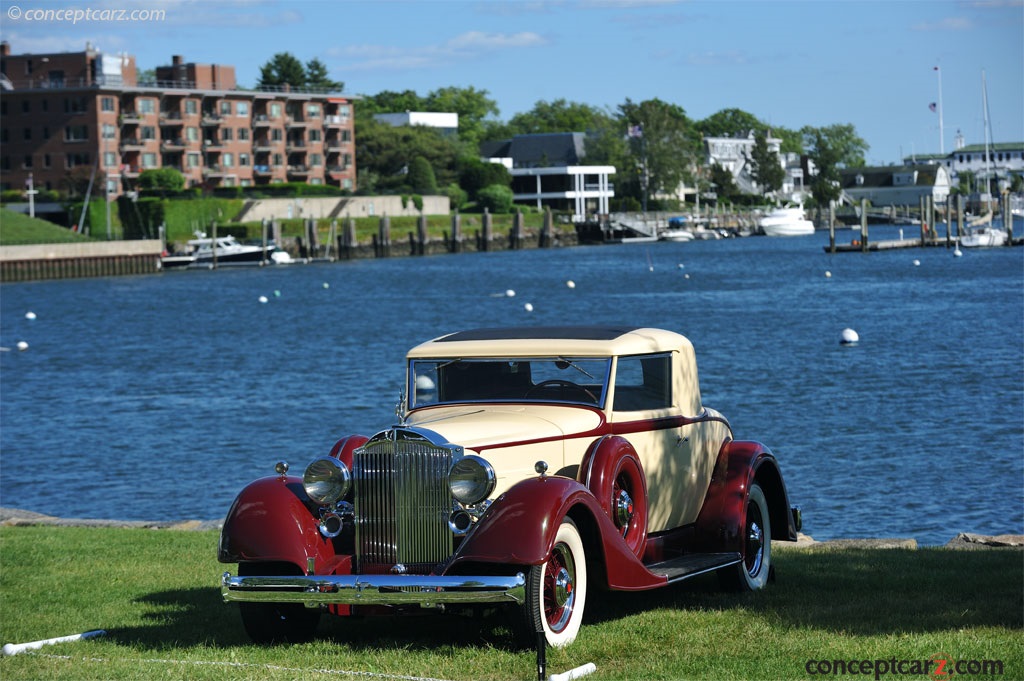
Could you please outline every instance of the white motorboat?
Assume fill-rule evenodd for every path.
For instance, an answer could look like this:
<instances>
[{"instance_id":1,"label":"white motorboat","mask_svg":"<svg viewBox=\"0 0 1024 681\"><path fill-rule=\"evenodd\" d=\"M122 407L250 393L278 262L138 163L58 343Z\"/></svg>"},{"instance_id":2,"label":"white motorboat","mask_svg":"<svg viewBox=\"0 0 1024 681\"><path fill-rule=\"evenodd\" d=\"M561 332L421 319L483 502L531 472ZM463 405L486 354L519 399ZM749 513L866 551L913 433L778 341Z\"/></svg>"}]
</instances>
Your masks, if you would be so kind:
<instances>
[{"instance_id":1,"label":"white motorboat","mask_svg":"<svg viewBox=\"0 0 1024 681\"><path fill-rule=\"evenodd\" d=\"M675 228L673 229L666 229L659 234L659 240L679 242L684 242L693 241L695 237L694 233L689 230L681 228Z\"/></svg>"},{"instance_id":2,"label":"white motorboat","mask_svg":"<svg viewBox=\"0 0 1024 681\"><path fill-rule=\"evenodd\" d=\"M766 236L799 236L813 234L815 230L813 222L805 218L803 207L786 207L772 210L759 221L759 226Z\"/></svg>"},{"instance_id":3,"label":"white motorboat","mask_svg":"<svg viewBox=\"0 0 1024 681\"><path fill-rule=\"evenodd\" d=\"M992 247L997 247L1004 246L1007 238L1007 234L1005 230L990 225L971 230L969 233L960 238L960 246L967 248Z\"/></svg>"},{"instance_id":4,"label":"white motorboat","mask_svg":"<svg viewBox=\"0 0 1024 681\"><path fill-rule=\"evenodd\" d=\"M211 267L215 260L218 266L227 265L259 265L275 262L274 253L278 250L276 244L268 243L265 249L261 244L241 244L231 235L224 236L213 239L204 235L188 241L189 252L194 259L188 266L195 268Z\"/></svg>"}]
</instances>

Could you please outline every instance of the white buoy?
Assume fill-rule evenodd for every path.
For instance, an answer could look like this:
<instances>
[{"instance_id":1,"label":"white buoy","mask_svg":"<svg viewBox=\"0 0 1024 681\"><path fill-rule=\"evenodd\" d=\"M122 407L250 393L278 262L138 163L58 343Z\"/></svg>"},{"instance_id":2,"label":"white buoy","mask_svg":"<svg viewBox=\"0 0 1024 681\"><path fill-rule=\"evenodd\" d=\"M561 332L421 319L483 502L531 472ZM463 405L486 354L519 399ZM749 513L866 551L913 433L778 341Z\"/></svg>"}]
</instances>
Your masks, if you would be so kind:
<instances>
[{"instance_id":1,"label":"white buoy","mask_svg":"<svg viewBox=\"0 0 1024 681\"><path fill-rule=\"evenodd\" d=\"M684 279L690 279L690 275L688 273L684 275Z\"/></svg>"},{"instance_id":2,"label":"white buoy","mask_svg":"<svg viewBox=\"0 0 1024 681\"><path fill-rule=\"evenodd\" d=\"M682 263L678 263L677 266L678 269L684 269L685 267L686 266Z\"/></svg>"},{"instance_id":3,"label":"white buoy","mask_svg":"<svg viewBox=\"0 0 1024 681\"><path fill-rule=\"evenodd\" d=\"M958 245L954 249L953 253L954 257L962 257L963 254Z\"/></svg>"},{"instance_id":4,"label":"white buoy","mask_svg":"<svg viewBox=\"0 0 1024 681\"><path fill-rule=\"evenodd\" d=\"M18 644L5 644L2 648L3 655L8 656L12 656L26 651L39 649L46 645L83 640L105 635L107 631L101 630L95 630L84 633Z\"/></svg>"},{"instance_id":5,"label":"white buoy","mask_svg":"<svg viewBox=\"0 0 1024 681\"><path fill-rule=\"evenodd\" d=\"M575 288L576 284L573 280L569 280L566 282L566 286L571 289Z\"/></svg>"},{"instance_id":6,"label":"white buoy","mask_svg":"<svg viewBox=\"0 0 1024 681\"><path fill-rule=\"evenodd\" d=\"M921 260L915 259L913 260L913 264L915 267L920 266L921 262L919 261Z\"/></svg>"},{"instance_id":7,"label":"white buoy","mask_svg":"<svg viewBox=\"0 0 1024 681\"><path fill-rule=\"evenodd\" d=\"M325 282L323 284L323 288L326 289L327 289L330 287L329 283Z\"/></svg>"},{"instance_id":8,"label":"white buoy","mask_svg":"<svg viewBox=\"0 0 1024 681\"><path fill-rule=\"evenodd\" d=\"M19 351L24 351L28 349L29 348L29 344L27 342L23 341L18 341L20 342L17 342L16 346Z\"/></svg>"},{"instance_id":9,"label":"white buoy","mask_svg":"<svg viewBox=\"0 0 1024 681\"><path fill-rule=\"evenodd\" d=\"M847 328L842 331L840 345L853 345L859 343L859 336L857 332L851 328Z\"/></svg>"},{"instance_id":10,"label":"white buoy","mask_svg":"<svg viewBox=\"0 0 1024 681\"><path fill-rule=\"evenodd\" d=\"M260 295L258 299L259 302L264 304L268 302L268 298L265 296Z\"/></svg>"},{"instance_id":11,"label":"white buoy","mask_svg":"<svg viewBox=\"0 0 1024 681\"><path fill-rule=\"evenodd\" d=\"M575 668L559 674L553 674L548 677L548 681L572 681L592 673L596 671L596 665L590 662Z\"/></svg>"},{"instance_id":12,"label":"white buoy","mask_svg":"<svg viewBox=\"0 0 1024 681\"><path fill-rule=\"evenodd\" d=\"M827 278L831 278L832 276L832 275L831 271L826 271L825 273L825 277Z\"/></svg>"},{"instance_id":13,"label":"white buoy","mask_svg":"<svg viewBox=\"0 0 1024 681\"><path fill-rule=\"evenodd\" d=\"M511 289L507 289L505 292L505 296L511 298L511 297L515 297L516 293L515 290Z\"/></svg>"},{"instance_id":14,"label":"white buoy","mask_svg":"<svg viewBox=\"0 0 1024 681\"><path fill-rule=\"evenodd\" d=\"M34 320L38 317L37 316L34 312L30 311L29 311L25 314L25 318L29 320Z\"/></svg>"},{"instance_id":15,"label":"white buoy","mask_svg":"<svg viewBox=\"0 0 1024 681\"><path fill-rule=\"evenodd\" d=\"M532 312L534 308L532 304L527 302L524 306L524 310L527 312Z\"/></svg>"},{"instance_id":16,"label":"white buoy","mask_svg":"<svg viewBox=\"0 0 1024 681\"><path fill-rule=\"evenodd\" d=\"M275 290L273 294L276 297L280 297L281 295L281 294L280 290Z\"/></svg>"}]
</instances>

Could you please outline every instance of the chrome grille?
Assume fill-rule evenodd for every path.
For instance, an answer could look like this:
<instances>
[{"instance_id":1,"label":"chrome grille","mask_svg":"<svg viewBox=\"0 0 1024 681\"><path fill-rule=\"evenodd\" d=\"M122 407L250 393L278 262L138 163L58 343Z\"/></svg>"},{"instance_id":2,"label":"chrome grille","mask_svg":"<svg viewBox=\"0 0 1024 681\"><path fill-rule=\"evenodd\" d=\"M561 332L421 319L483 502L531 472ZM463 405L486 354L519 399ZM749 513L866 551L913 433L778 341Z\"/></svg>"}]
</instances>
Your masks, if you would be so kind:
<instances>
[{"instance_id":1,"label":"chrome grille","mask_svg":"<svg viewBox=\"0 0 1024 681\"><path fill-rule=\"evenodd\" d=\"M447 559L453 551L453 535L447 524L452 504L448 482L448 473L457 448L444 443L432 433L407 429L392 429L378 434L353 454L353 483L357 571L367 573L388 571L397 564L404 565L409 572L428 572L435 565Z\"/></svg>"}]
</instances>

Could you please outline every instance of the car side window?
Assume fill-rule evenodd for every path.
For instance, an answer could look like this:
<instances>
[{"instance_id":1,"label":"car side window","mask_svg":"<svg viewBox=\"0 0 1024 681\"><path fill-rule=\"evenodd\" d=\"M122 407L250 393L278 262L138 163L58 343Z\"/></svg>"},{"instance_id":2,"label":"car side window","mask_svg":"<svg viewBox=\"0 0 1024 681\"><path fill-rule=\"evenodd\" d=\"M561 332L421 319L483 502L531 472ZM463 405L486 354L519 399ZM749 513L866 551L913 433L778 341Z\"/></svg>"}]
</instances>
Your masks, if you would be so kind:
<instances>
[{"instance_id":1,"label":"car side window","mask_svg":"<svg viewBox=\"0 0 1024 681\"><path fill-rule=\"evenodd\" d=\"M672 404L671 358L669 354L619 357L617 364L613 410L618 411L638 411L670 408Z\"/></svg>"}]
</instances>

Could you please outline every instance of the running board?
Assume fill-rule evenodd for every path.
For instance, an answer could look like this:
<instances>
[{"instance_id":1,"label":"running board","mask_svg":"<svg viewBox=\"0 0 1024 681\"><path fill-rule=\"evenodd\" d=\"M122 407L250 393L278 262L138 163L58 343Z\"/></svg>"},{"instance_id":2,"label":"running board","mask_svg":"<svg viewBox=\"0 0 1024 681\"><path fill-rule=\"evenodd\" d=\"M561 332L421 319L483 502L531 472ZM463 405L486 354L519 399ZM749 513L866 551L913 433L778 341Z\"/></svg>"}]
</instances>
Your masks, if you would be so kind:
<instances>
[{"instance_id":1,"label":"running board","mask_svg":"<svg viewBox=\"0 0 1024 681\"><path fill-rule=\"evenodd\" d=\"M739 563L743 560L738 552L728 553L695 553L648 565L647 569L652 573L666 578L671 583Z\"/></svg>"}]
</instances>

